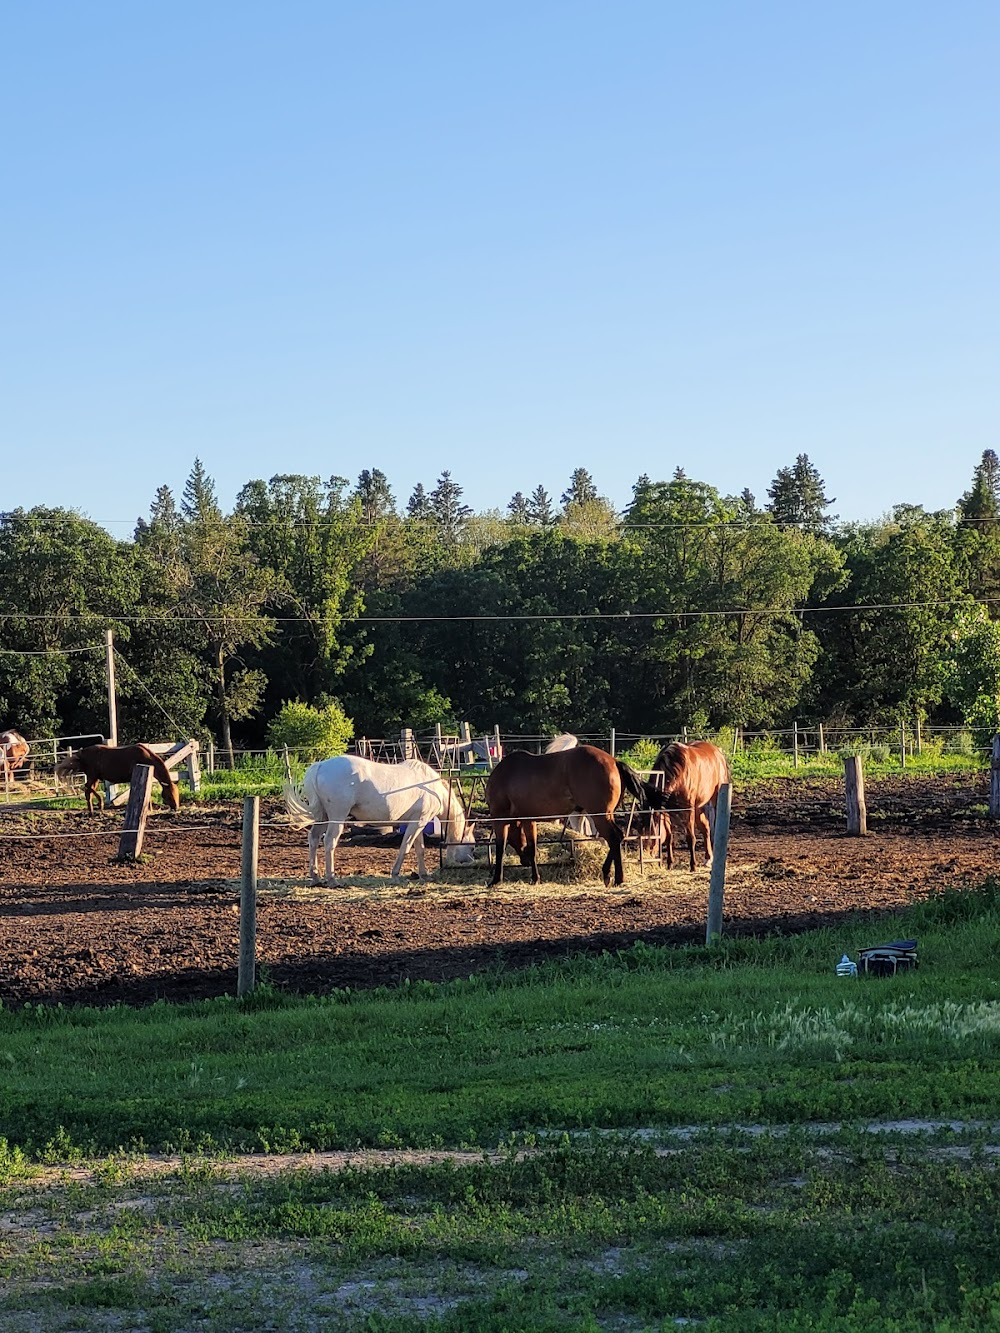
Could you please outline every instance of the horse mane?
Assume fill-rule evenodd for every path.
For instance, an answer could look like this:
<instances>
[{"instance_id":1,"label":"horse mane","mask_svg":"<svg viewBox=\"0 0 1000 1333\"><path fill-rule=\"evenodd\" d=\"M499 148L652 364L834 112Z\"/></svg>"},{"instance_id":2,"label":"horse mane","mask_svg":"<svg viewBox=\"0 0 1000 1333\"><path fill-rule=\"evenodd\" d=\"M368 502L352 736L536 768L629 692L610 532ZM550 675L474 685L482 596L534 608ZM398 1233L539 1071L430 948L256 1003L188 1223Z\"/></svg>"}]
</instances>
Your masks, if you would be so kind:
<instances>
[{"instance_id":1,"label":"horse mane","mask_svg":"<svg viewBox=\"0 0 1000 1333\"><path fill-rule=\"evenodd\" d=\"M82 773L82 768L79 762L78 757L79 751L75 753L66 755L59 760L55 768L55 775L60 778L68 776L75 773Z\"/></svg>"},{"instance_id":2,"label":"horse mane","mask_svg":"<svg viewBox=\"0 0 1000 1333\"><path fill-rule=\"evenodd\" d=\"M545 748L544 754L552 753L564 751L576 748L579 744L578 738L574 735L569 733L562 733L554 738Z\"/></svg>"},{"instance_id":3,"label":"horse mane","mask_svg":"<svg viewBox=\"0 0 1000 1333\"><path fill-rule=\"evenodd\" d=\"M665 779L664 786L664 791L669 791L683 774L685 762L685 748L682 742L673 741L663 747L652 765L652 769L662 771Z\"/></svg>"}]
</instances>

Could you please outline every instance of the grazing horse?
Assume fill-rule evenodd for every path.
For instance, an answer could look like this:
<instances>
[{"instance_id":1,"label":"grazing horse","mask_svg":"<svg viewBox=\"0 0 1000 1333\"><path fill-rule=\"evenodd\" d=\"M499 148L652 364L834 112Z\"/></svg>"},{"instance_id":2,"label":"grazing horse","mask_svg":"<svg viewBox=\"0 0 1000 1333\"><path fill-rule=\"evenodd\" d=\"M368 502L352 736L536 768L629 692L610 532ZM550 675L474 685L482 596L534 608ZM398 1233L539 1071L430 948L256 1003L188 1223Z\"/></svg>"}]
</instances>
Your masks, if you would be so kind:
<instances>
[{"instance_id":1,"label":"grazing horse","mask_svg":"<svg viewBox=\"0 0 1000 1333\"><path fill-rule=\"evenodd\" d=\"M22 765L30 750L27 741L15 730L0 731L0 775L5 786L9 785L14 771Z\"/></svg>"},{"instance_id":2,"label":"grazing horse","mask_svg":"<svg viewBox=\"0 0 1000 1333\"><path fill-rule=\"evenodd\" d=\"M492 885L502 882L504 849L507 842L518 852L522 865L530 866L532 885L539 882L536 858L536 821L586 814L610 849L601 869L605 885L609 884L612 865L617 886L624 881L621 847L624 838L613 817L623 790L627 790L657 809L664 805L662 793L644 781L629 767L606 752L588 745L576 745L539 755L523 751L509 752L491 773L486 784L486 801L496 835L496 853Z\"/></svg>"},{"instance_id":3,"label":"grazing horse","mask_svg":"<svg viewBox=\"0 0 1000 1333\"><path fill-rule=\"evenodd\" d=\"M320 882L317 872L318 846L325 833L325 883L333 884L335 850L346 822L379 824L400 823L406 824L399 852L391 874L398 879L407 852L416 845L419 875L426 878L423 835L426 825L436 817L442 822L445 846L443 858L445 865L470 864L474 853L473 825L466 821L461 801L438 772L418 759L395 764L377 763L357 756L344 754L315 763L306 770L301 786L284 783L284 800L294 828L309 828L310 874L313 884Z\"/></svg>"},{"instance_id":4,"label":"grazing horse","mask_svg":"<svg viewBox=\"0 0 1000 1333\"><path fill-rule=\"evenodd\" d=\"M712 857L712 834L706 808L710 806L714 815L720 786L731 781L729 764L721 749L707 741L691 743L673 742L663 747L652 766L664 774L664 804L671 810L684 811L691 871L695 871L696 823L702 829L705 845L705 864L710 864ZM660 816L661 836L666 847L668 868L673 866L673 845L670 813Z\"/></svg>"},{"instance_id":5,"label":"grazing horse","mask_svg":"<svg viewBox=\"0 0 1000 1333\"><path fill-rule=\"evenodd\" d=\"M173 811L177 812L180 807L179 789L170 771L160 756L142 744L121 747L103 744L83 748L59 761L54 772L60 779L76 773L85 775L85 795L88 811L93 815L95 796L100 809L104 804L103 795L97 787L101 781L117 784L130 783L135 765L151 765L155 776L160 783L163 797Z\"/></svg>"}]
</instances>

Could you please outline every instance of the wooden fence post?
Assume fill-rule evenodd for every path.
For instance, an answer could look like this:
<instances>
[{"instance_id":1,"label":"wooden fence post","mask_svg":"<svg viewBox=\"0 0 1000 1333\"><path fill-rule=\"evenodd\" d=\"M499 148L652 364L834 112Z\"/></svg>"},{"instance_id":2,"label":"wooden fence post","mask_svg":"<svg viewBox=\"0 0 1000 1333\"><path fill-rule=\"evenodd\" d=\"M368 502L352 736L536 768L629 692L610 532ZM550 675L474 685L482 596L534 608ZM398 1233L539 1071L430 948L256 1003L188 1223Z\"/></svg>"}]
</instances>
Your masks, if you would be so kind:
<instances>
[{"instance_id":1,"label":"wooden fence post","mask_svg":"<svg viewBox=\"0 0 1000 1333\"><path fill-rule=\"evenodd\" d=\"M237 991L238 998L250 993L255 989L256 951L256 905L259 846L259 796L245 797L242 833L240 911L240 934Z\"/></svg>"},{"instance_id":2,"label":"wooden fence post","mask_svg":"<svg viewBox=\"0 0 1000 1333\"><path fill-rule=\"evenodd\" d=\"M900 753L901 767L905 769L906 763L906 744L905 721L900 721Z\"/></svg>"},{"instance_id":3,"label":"wooden fence post","mask_svg":"<svg viewBox=\"0 0 1000 1333\"><path fill-rule=\"evenodd\" d=\"M794 720L792 726L793 750L793 759L795 768L799 768L799 741L798 724Z\"/></svg>"},{"instance_id":4,"label":"wooden fence post","mask_svg":"<svg viewBox=\"0 0 1000 1333\"><path fill-rule=\"evenodd\" d=\"M725 783L719 787L713 836L713 855L711 871L706 932L706 945L721 936L722 930L726 863L727 858L731 807L731 784Z\"/></svg>"},{"instance_id":5,"label":"wooden fence post","mask_svg":"<svg viewBox=\"0 0 1000 1333\"><path fill-rule=\"evenodd\" d=\"M993 736L990 772L989 817L993 819L1000 818L1000 733Z\"/></svg>"},{"instance_id":6,"label":"wooden fence post","mask_svg":"<svg viewBox=\"0 0 1000 1333\"><path fill-rule=\"evenodd\" d=\"M136 861L141 853L149 807L153 770L151 765L137 765L133 768L123 829L116 859L122 861Z\"/></svg>"},{"instance_id":7,"label":"wooden fence post","mask_svg":"<svg viewBox=\"0 0 1000 1333\"><path fill-rule=\"evenodd\" d=\"M921 720L918 714L916 721L916 751L917 755L922 755L922 749Z\"/></svg>"},{"instance_id":8,"label":"wooden fence post","mask_svg":"<svg viewBox=\"0 0 1000 1333\"><path fill-rule=\"evenodd\" d=\"M867 836L867 815L865 799L862 761L860 754L845 758L845 784L847 815L847 833L852 836Z\"/></svg>"},{"instance_id":9,"label":"wooden fence post","mask_svg":"<svg viewBox=\"0 0 1000 1333\"><path fill-rule=\"evenodd\" d=\"M502 756L501 734L499 725L495 724L493 730L493 737L494 753L493 764L499 763Z\"/></svg>"},{"instance_id":10,"label":"wooden fence post","mask_svg":"<svg viewBox=\"0 0 1000 1333\"><path fill-rule=\"evenodd\" d=\"M207 760L207 766L209 774L214 774L215 770L215 751L214 740L210 738L208 743Z\"/></svg>"},{"instance_id":11,"label":"wooden fence post","mask_svg":"<svg viewBox=\"0 0 1000 1333\"><path fill-rule=\"evenodd\" d=\"M824 729L823 723L822 722L818 724L818 739L819 751L822 756L826 751Z\"/></svg>"},{"instance_id":12,"label":"wooden fence post","mask_svg":"<svg viewBox=\"0 0 1000 1333\"><path fill-rule=\"evenodd\" d=\"M444 756L444 750L442 724L439 722L435 724L435 746L437 757L437 764L440 769L444 769L445 765Z\"/></svg>"},{"instance_id":13,"label":"wooden fence post","mask_svg":"<svg viewBox=\"0 0 1000 1333\"><path fill-rule=\"evenodd\" d=\"M609 747L609 752L613 759L616 755L616 729L613 727L610 728Z\"/></svg>"},{"instance_id":14,"label":"wooden fence post","mask_svg":"<svg viewBox=\"0 0 1000 1333\"><path fill-rule=\"evenodd\" d=\"M471 764L475 762L476 757L471 738L471 727L469 721L462 721L459 728L461 745L459 752L459 763Z\"/></svg>"}]
</instances>

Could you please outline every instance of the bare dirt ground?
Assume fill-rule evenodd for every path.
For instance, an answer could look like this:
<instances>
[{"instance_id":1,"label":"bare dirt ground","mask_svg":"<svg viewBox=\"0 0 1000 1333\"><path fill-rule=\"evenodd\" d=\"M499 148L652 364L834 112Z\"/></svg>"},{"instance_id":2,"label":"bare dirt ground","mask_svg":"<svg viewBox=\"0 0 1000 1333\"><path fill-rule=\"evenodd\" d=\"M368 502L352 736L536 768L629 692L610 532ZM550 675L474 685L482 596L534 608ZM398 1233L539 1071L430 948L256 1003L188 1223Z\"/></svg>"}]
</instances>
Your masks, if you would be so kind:
<instances>
[{"instance_id":1,"label":"bare dirt ground","mask_svg":"<svg viewBox=\"0 0 1000 1333\"><path fill-rule=\"evenodd\" d=\"M308 888L306 834L289 829L277 800L262 804L258 957L267 977L279 987L317 993L418 979L444 980L500 965L514 967L572 952L623 948L638 940L661 943L703 939L709 871L662 871L627 860L625 885L605 890L596 875L584 883L563 867L542 867L543 883L532 891L516 860L500 890L487 889L488 865L446 872L430 884L390 884L386 877L395 855L393 840L357 834L338 849L338 874L363 881L327 891ZM185 804L179 817L156 811L149 821L143 858L137 865L115 864L121 812L91 820L86 814L0 806L0 1002L16 1005L28 1002L147 1003L159 997L182 1000L234 992L236 983L241 802L209 806ZM837 921L850 912L893 910L949 885L978 882L996 870L999 830L985 818L988 774L919 775L867 780L870 836L865 840L845 837L842 786L834 779L789 779L757 784L735 796L726 891L725 933L790 932Z\"/></svg>"}]
</instances>

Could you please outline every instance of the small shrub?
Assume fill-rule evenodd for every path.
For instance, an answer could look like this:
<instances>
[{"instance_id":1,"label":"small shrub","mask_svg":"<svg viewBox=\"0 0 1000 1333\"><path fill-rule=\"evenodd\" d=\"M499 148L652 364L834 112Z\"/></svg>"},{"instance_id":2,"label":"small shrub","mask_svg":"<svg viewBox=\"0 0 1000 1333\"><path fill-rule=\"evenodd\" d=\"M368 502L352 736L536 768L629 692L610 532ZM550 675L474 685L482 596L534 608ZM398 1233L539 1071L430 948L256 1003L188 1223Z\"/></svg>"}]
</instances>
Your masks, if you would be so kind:
<instances>
[{"instance_id":1,"label":"small shrub","mask_svg":"<svg viewBox=\"0 0 1000 1333\"><path fill-rule=\"evenodd\" d=\"M644 771L651 769L661 749L660 742L645 737L640 739L629 749L619 756L621 760L637 770Z\"/></svg>"},{"instance_id":2,"label":"small shrub","mask_svg":"<svg viewBox=\"0 0 1000 1333\"><path fill-rule=\"evenodd\" d=\"M285 746L301 760L310 762L344 753L354 734L354 721L347 717L339 703L332 701L319 708L296 700L285 703L267 727L268 745L279 751Z\"/></svg>"},{"instance_id":3,"label":"small shrub","mask_svg":"<svg viewBox=\"0 0 1000 1333\"><path fill-rule=\"evenodd\" d=\"M973 756L976 752L975 740L971 731L961 730L950 734L943 744L943 753L964 756Z\"/></svg>"}]
</instances>

